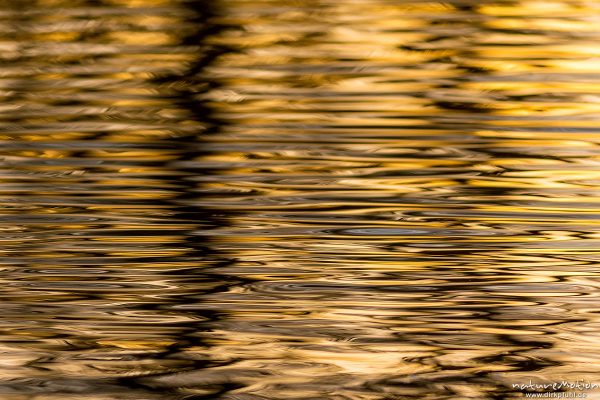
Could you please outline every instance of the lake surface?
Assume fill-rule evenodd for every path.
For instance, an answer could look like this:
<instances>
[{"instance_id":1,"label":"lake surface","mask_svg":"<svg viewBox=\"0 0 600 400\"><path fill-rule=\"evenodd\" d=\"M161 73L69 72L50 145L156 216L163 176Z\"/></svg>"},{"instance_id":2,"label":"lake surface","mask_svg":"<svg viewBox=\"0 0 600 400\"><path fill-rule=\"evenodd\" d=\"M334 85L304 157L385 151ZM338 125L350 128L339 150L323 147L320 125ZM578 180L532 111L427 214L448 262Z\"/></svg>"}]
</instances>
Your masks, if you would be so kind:
<instances>
[{"instance_id":1,"label":"lake surface","mask_svg":"<svg viewBox=\"0 0 600 400\"><path fill-rule=\"evenodd\" d=\"M516 385L529 382L600 381L600 2L593 0L504 1L302 0L0 0L0 242L0 400L281 400L514 399L524 396ZM582 392L600 399L599 390Z\"/></svg>"}]
</instances>

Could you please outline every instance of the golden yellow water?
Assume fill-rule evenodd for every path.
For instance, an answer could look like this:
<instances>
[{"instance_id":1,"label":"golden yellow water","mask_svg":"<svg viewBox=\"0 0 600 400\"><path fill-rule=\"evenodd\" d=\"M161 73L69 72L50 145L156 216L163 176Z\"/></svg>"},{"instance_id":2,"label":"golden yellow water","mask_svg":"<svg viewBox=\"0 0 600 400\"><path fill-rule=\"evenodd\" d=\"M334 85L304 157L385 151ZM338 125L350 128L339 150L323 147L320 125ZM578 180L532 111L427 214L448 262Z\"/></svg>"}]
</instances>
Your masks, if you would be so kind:
<instances>
[{"instance_id":1,"label":"golden yellow water","mask_svg":"<svg viewBox=\"0 0 600 400\"><path fill-rule=\"evenodd\" d=\"M271 400L516 399L524 396L514 385L529 382L587 381L600 385L600 2L595 0L451 0L447 2L387 0L0 0L0 301L0 400ZM588 399L600 398L599 389L584 392Z\"/></svg>"}]
</instances>

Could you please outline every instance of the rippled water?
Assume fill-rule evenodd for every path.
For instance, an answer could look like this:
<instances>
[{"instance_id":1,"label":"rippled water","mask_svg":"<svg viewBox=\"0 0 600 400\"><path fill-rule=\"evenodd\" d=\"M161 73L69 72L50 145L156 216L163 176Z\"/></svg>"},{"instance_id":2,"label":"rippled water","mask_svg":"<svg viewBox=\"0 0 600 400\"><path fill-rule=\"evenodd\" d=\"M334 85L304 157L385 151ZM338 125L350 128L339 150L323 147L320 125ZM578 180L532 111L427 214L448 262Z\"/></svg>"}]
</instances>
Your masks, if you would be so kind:
<instances>
[{"instance_id":1,"label":"rippled water","mask_svg":"<svg viewBox=\"0 0 600 400\"><path fill-rule=\"evenodd\" d=\"M183 399L274 400L511 399L523 396L514 383L588 380L600 384L600 45L600 2L593 0L503 1L303 0L0 0L1 170L0 400L162 400Z\"/></svg>"}]
</instances>

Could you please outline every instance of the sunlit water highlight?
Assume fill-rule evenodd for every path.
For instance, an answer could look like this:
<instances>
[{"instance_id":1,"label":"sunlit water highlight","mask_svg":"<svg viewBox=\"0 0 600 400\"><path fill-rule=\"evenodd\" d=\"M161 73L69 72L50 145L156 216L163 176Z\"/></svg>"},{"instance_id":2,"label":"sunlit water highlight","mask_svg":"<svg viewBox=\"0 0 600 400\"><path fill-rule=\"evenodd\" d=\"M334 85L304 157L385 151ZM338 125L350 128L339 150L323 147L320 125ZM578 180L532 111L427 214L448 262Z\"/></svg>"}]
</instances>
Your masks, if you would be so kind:
<instances>
[{"instance_id":1,"label":"sunlit water highlight","mask_svg":"<svg viewBox=\"0 0 600 400\"><path fill-rule=\"evenodd\" d=\"M0 116L0 236L2 256L0 260L0 400L173 400L178 399L279 400L510 399L523 397L512 385L525 382L600 381L600 127L600 2L589 0L531 1L245 0L0 0Z\"/></svg>"}]
</instances>

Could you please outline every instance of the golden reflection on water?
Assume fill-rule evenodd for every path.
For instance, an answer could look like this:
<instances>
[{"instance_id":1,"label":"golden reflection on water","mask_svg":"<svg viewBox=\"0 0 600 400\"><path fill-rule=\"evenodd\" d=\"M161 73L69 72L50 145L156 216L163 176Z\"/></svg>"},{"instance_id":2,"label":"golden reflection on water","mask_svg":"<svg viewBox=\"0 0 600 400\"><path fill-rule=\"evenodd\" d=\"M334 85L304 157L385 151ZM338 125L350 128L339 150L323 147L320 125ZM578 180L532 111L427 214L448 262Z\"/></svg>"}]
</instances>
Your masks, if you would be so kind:
<instances>
[{"instance_id":1,"label":"golden reflection on water","mask_svg":"<svg viewBox=\"0 0 600 400\"><path fill-rule=\"evenodd\" d=\"M0 298L4 304L0 325L0 398L8 400L293 399L509 399L523 397L512 385L525 382L600 381L598 295L600 152L598 148L600 2L591 1L343 1L25 0L20 4L0 0L1 117L0 225Z\"/></svg>"}]
</instances>

